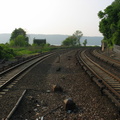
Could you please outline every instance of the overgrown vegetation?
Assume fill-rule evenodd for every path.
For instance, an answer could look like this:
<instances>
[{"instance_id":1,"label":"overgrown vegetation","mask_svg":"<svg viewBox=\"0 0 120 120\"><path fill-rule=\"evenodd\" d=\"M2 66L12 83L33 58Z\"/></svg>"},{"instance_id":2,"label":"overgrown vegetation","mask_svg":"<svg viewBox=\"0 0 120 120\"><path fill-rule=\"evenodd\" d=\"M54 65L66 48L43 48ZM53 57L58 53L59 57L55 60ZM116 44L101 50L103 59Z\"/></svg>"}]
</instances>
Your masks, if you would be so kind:
<instances>
[{"instance_id":1,"label":"overgrown vegetation","mask_svg":"<svg viewBox=\"0 0 120 120\"><path fill-rule=\"evenodd\" d=\"M27 36L25 31L21 28L17 28L19 29L16 29L11 33L10 42L6 44L0 44L0 60L3 59L13 59L18 56L25 57L29 55L40 53L47 52L51 50L56 49L56 47L54 46L50 46L50 44L46 43L48 44L43 44L39 45L35 44L30 45L29 42L29 40Z\"/></svg>"},{"instance_id":2,"label":"overgrown vegetation","mask_svg":"<svg viewBox=\"0 0 120 120\"><path fill-rule=\"evenodd\" d=\"M40 46L36 45L32 45L25 47L16 46L12 47L8 44L0 44L0 59L13 59L18 56L24 57L35 54L41 53L48 52L55 49L59 49L59 47L54 46L50 46L47 44Z\"/></svg>"},{"instance_id":3,"label":"overgrown vegetation","mask_svg":"<svg viewBox=\"0 0 120 120\"><path fill-rule=\"evenodd\" d=\"M104 38L104 40L103 41L110 47L114 45L114 44L119 45L120 45L120 0L115 0L112 4L107 7L106 8L104 11L99 11L98 15L101 20L99 25L99 29L102 34L103 34Z\"/></svg>"},{"instance_id":4,"label":"overgrown vegetation","mask_svg":"<svg viewBox=\"0 0 120 120\"><path fill-rule=\"evenodd\" d=\"M11 48L10 48L8 44L0 44L0 59L10 59L15 57L16 55L15 51Z\"/></svg>"},{"instance_id":5,"label":"overgrown vegetation","mask_svg":"<svg viewBox=\"0 0 120 120\"><path fill-rule=\"evenodd\" d=\"M43 44L43 43L39 45L38 44L34 44L30 45L29 42L29 40L27 36L25 31L21 28L17 29L16 29L11 33L10 42L6 44L0 44L0 60L3 59L13 59L17 57L17 56L24 57L31 55L45 52L49 52L49 51L58 49L71 48L71 47L76 48L80 46L81 46L80 39L82 36L83 35L81 31L77 30L72 36L70 36L67 38L62 42L62 46L53 46L48 43L47 44ZM86 39L83 43L84 47L85 45L86 47L87 41Z\"/></svg>"}]
</instances>

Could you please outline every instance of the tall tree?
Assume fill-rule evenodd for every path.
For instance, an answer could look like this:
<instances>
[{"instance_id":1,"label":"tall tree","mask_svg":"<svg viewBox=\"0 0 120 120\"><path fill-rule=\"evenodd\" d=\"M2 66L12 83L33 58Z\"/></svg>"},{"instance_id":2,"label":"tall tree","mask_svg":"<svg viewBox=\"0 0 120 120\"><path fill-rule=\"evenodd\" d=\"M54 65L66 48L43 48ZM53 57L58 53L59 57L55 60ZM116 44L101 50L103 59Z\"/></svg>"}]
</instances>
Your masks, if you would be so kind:
<instances>
[{"instance_id":1,"label":"tall tree","mask_svg":"<svg viewBox=\"0 0 120 120\"><path fill-rule=\"evenodd\" d=\"M12 33L10 39L10 43L15 46L24 46L28 45L28 43L29 41L25 31L21 28L17 28L19 29L15 29Z\"/></svg>"},{"instance_id":2,"label":"tall tree","mask_svg":"<svg viewBox=\"0 0 120 120\"><path fill-rule=\"evenodd\" d=\"M120 38L119 40L120 32L120 0L115 0L112 4L107 7L106 8L103 12L101 11L99 11L98 15L101 20L99 24L99 31L103 34L104 38L104 40L108 45L109 46L113 46L115 44L120 45Z\"/></svg>"},{"instance_id":3,"label":"tall tree","mask_svg":"<svg viewBox=\"0 0 120 120\"><path fill-rule=\"evenodd\" d=\"M81 45L80 40L83 35L83 34L80 30L76 30L76 32L72 35L75 36L77 39L77 44L80 46Z\"/></svg>"}]
</instances>

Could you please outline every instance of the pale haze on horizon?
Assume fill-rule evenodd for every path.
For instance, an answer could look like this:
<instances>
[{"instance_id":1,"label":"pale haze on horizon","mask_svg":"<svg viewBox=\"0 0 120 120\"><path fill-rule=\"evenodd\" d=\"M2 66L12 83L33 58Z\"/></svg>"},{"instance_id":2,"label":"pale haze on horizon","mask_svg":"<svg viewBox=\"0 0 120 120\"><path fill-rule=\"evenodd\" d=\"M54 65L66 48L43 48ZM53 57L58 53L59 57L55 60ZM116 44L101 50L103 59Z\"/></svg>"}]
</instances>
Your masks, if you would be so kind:
<instances>
[{"instance_id":1,"label":"pale haze on horizon","mask_svg":"<svg viewBox=\"0 0 120 120\"><path fill-rule=\"evenodd\" d=\"M23 28L27 33L28 34L58 34L71 35L77 30L83 31L82 32L85 37L86 36L102 36L102 35L99 31L99 23L100 19L99 19L97 14L101 9L103 11L106 7L110 5L114 0L0 0L0 13L1 17L0 22L0 33L12 33L12 31L16 28Z\"/></svg>"}]
</instances>

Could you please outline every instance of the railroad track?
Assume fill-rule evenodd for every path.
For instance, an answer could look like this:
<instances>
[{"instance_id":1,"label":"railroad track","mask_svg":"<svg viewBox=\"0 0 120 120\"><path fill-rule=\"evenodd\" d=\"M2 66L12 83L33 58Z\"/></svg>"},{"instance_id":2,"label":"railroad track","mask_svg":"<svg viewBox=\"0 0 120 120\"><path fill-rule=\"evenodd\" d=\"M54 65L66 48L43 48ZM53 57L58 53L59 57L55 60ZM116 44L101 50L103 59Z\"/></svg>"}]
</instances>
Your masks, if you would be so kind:
<instances>
[{"instance_id":1,"label":"railroad track","mask_svg":"<svg viewBox=\"0 0 120 120\"><path fill-rule=\"evenodd\" d=\"M25 61L10 68L0 73L0 97L1 97L12 87L14 86L12 85L16 84L22 75L24 75L25 72L34 65L48 57L54 54L55 53L49 53L51 54L47 54L43 56L38 56L29 60ZM19 79L18 78L19 76Z\"/></svg>"},{"instance_id":2,"label":"railroad track","mask_svg":"<svg viewBox=\"0 0 120 120\"><path fill-rule=\"evenodd\" d=\"M85 51L81 51L80 53L80 50L77 54L77 58L79 62L82 67L91 78L91 80L92 80L100 87L101 93L103 93L107 95L108 95L108 96L115 104L119 109L120 112L120 78L119 78L111 73L105 69L103 68L92 60L87 56Z\"/></svg>"},{"instance_id":3,"label":"railroad track","mask_svg":"<svg viewBox=\"0 0 120 120\"><path fill-rule=\"evenodd\" d=\"M19 105L23 98L27 90L24 90L18 100L13 108L4 120L8 120L11 119L12 116Z\"/></svg>"},{"instance_id":4,"label":"railroad track","mask_svg":"<svg viewBox=\"0 0 120 120\"><path fill-rule=\"evenodd\" d=\"M104 60L104 61L109 63L113 65L114 66L120 67L120 61L113 59L104 55L99 53L98 50L97 51L96 49L92 51L92 54L98 58L102 59L100 60Z\"/></svg>"},{"instance_id":5,"label":"railroad track","mask_svg":"<svg viewBox=\"0 0 120 120\"><path fill-rule=\"evenodd\" d=\"M26 58L21 58L17 60L13 61L8 61L2 64L0 64L0 76L9 71L19 66L20 66L25 63L37 58L45 55L46 54L35 54L37 55L33 55Z\"/></svg>"}]
</instances>

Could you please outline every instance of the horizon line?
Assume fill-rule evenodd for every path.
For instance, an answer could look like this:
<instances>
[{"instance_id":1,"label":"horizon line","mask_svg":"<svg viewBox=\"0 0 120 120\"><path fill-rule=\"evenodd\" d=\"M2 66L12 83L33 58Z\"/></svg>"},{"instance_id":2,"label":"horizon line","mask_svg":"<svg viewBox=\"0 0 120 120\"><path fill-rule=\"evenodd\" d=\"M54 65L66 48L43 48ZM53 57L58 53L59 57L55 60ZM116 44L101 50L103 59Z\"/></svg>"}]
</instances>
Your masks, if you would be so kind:
<instances>
[{"instance_id":1,"label":"horizon line","mask_svg":"<svg viewBox=\"0 0 120 120\"><path fill-rule=\"evenodd\" d=\"M68 34L48 34L36 33L27 33L29 34L25 34L28 35L32 34L35 35L33 34L38 35L63 35L72 36ZM84 36L83 34L83 37L102 37L104 36L91 35L92 36L86 35ZM12 34L10 33L0 33L1 34Z\"/></svg>"}]
</instances>

